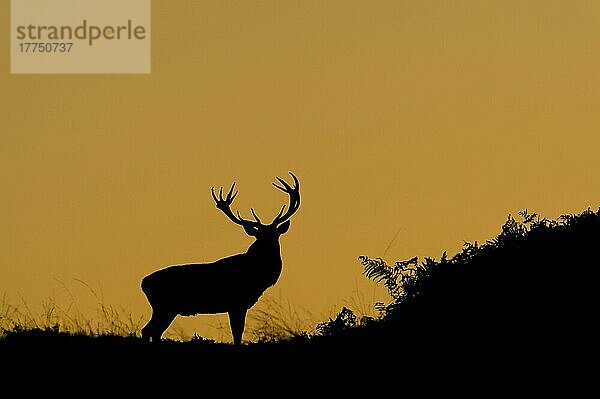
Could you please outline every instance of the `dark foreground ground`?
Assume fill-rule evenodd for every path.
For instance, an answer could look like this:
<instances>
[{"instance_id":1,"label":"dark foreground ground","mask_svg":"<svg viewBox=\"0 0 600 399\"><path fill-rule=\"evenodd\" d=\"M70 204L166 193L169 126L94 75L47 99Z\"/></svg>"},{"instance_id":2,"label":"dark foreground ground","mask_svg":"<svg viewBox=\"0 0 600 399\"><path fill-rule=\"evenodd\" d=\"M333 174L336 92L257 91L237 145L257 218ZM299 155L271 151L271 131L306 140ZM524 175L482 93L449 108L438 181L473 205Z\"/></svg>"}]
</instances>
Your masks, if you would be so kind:
<instances>
[{"instance_id":1,"label":"dark foreground ground","mask_svg":"<svg viewBox=\"0 0 600 399\"><path fill-rule=\"evenodd\" d=\"M552 334L517 342L501 334L491 334L482 339L439 331L418 336L418 327L408 338L400 339L383 325L366 332L355 332L338 336L269 344L247 344L237 348L227 344L213 344L198 342L164 342L153 344L143 342L138 338L109 337L25 336L10 338L0 344L0 379L4 388L14 383L23 388L22 376L30 378L30 388L53 387L60 391L67 389L79 395L79 384L84 384L86 391L122 396L132 393L179 390L180 395L188 395L192 386L198 394L207 387L220 393L286 397L294 395L341 396L354 396L366 390L369 396L388 395L400 396L425 395L474 395L478 397L518 395L582 395L597 382L596 356L587 343L582 344L569 337Z\"/></svg>"},{"instance_id":2,"label":"dark foreground ground","mask_svg":"<svg viewBox=\"0 0 600 399\"><path fill-rule=\"evenodd\" d=\"M10 333L0 341L0 366L4 371L69 378L82 374L98 381L143 378L145 388L153 383L225 381L225 386L238 389L243 378L255 382L243 386L274 391L273 381L289 381L278 394L285 396L321 381L336 389L363 387L395 387L397 393L417 387L424 392L431 388L445 389L452 386L464 389L482 386L481 397L492 393L541 395L542 390L572 395L597 380L598 328L598 268L600 264L600 213L587 210L579 215L566 216L558 221L547 221L525 213L522 224L509 217L499 236L481 245L465 245L464 251L451 258L427 259L416 267L417 272L401 281L402 268L398 266L390 276L403 284L404 294L388 307L382 320L355 326L333 323L324 335L275 343L247 344L240 347L203 341L147 343L136 337L87 337L55 332L25 331ZM0 373L5 382L10 380L7 373Z\"/></svg>"}]
</instances>

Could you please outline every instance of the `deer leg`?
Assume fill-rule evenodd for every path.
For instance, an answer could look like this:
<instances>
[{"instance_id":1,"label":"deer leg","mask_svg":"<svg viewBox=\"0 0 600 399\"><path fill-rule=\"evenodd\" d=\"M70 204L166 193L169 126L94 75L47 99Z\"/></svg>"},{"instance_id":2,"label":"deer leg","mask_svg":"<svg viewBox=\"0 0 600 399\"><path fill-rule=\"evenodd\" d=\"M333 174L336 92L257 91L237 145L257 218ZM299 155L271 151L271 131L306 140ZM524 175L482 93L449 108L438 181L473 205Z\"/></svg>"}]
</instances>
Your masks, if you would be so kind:
<instances>
[{"instance_id":1,"label":"deer leg","mask_svg":"<svg viewBox=\"0 0 600 399\"><path fill-rule=\"evenodd\" d=\"M237 310L232 310L228 312L230 324L231 332L232 332L233 340L234 345L241 345L242 337L245 325L245 321L246 317L247 309L235 309Z\"/></svg>"},{"instance_id":2,"label":"deer leg","mask_svg":"<svg viewBox=\"0 0 600 399\"><path fill-rule=\"evenodd\" d=\"M150 320L142 330L142 338L148 341L152 339L152 342L159 342L163 333L167 329L174 319L176 315L172 313L153 310L152 316Z\"/></svg>"}]
</instances>

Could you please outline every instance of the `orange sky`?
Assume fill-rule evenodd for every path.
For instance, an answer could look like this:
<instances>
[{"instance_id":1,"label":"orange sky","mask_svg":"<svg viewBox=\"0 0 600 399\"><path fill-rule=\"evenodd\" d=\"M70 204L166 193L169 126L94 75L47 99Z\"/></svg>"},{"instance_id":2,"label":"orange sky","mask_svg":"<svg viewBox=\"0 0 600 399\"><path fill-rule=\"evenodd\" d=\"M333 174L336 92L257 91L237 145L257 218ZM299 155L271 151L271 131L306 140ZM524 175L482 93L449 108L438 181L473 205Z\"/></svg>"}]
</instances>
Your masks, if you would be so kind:
<instances>
[{"instance_id":1,"label":"orange sky","mask_svg":"<svg viewBox=\"0 0 600 399\"><path fill-rule=\"evenodd\" d=\"M0 293L35 305L60 286L55 279L71 284L73 277L103 287L106 302L129 306L135 314L150 312L138 285L142 276L169 264L209 261L245 250L252 240L214 208L209 188L237 181L240 192L234 207L247 215L250 205L265 219L276 214L286 198L269 184L292 169L301 178L302 205L281 241L284 261L282 279L268 294L308 309L320 319L340 305L358 288L371 295L371 287L360 274L359 255L381 256L398 230L399 234L384 257L390 261L421 255L438 257L445 248L454 254L464 242L493 238L508 214L527 208L549 217L600 206L600 156L600 3L591 1L259 1L152 2L152 75L10 75L8 28L0 30L0 179L3 187L0 204ZM10 26L8 1L0 7L0 27Z\"/></svg>"}]
</instances>

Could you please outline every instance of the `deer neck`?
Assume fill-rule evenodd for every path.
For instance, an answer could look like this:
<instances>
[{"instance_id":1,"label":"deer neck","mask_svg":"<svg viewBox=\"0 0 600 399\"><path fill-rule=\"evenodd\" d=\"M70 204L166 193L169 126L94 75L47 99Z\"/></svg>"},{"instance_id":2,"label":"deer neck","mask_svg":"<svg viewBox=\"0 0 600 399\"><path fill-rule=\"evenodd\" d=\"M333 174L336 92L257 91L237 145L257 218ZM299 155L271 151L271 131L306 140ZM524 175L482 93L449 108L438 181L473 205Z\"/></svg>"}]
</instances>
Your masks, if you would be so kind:
<instances>
[{"instance_id":1,"label":"deer neck","mask_svg":"<svg viewBox=\"0 0 600 399\"><path fill-rule=\"evenodd\" d=\"M272 264L277 264L281 267L280 246L278 241L274 240L265 241L261 240L257 240L248 248L247 253L249 256L257 258L262 262Z\"/></svg>"}]
</instances>

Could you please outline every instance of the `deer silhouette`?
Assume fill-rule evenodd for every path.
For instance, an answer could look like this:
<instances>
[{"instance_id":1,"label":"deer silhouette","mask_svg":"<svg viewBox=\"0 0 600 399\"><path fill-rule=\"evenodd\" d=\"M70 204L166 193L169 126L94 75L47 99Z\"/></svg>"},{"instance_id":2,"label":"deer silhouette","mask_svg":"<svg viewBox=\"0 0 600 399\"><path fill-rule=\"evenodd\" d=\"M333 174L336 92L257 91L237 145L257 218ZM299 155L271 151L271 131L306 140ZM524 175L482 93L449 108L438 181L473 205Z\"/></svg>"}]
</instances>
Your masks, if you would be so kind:
<instances>
[{"instance_id":1,"label":"deer silhouette","mask_svg":"<svg viewBox=\"0 0 600 399\"><path fill-rule=\"evenodd\" d=\"M289 206L284 205L270 224L263 224L252 207L251 212L255 221L243 219L239 212L235 214L231 211L230 207L238 193L234 182L224 199L222 186L217 197L213 186L211 193L217 207L233 222L243 227L244 231L255 239L246 252L221 259L212 263L179 265L171 266L157 271L143 278L141 287L152 308L152 317L142 330L142 337L149 341L159 341L162 335L177 315L187 316L202 314L228 313L234 345L241 344L247 312L258 300L265 290L276 283L281 273L282 263L280 252L279 237L288 231L290 224L289 218L298 210L300 204L299 183L295 175L289 172L294 182L292 186L282 179L276 176L278 183L272 185L289 196Z\"/></svg>"}]
</instances>

